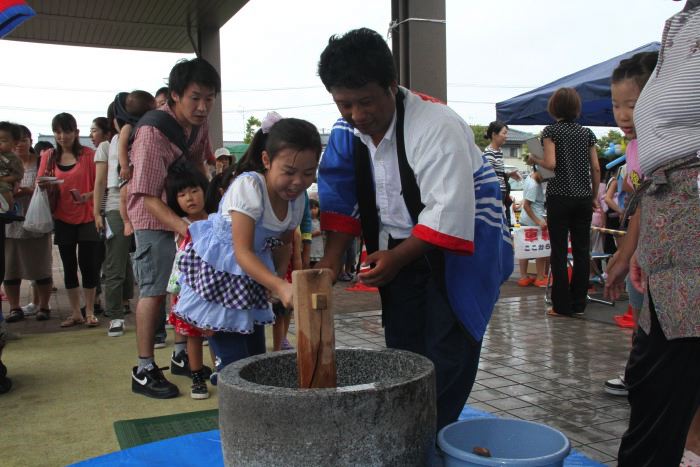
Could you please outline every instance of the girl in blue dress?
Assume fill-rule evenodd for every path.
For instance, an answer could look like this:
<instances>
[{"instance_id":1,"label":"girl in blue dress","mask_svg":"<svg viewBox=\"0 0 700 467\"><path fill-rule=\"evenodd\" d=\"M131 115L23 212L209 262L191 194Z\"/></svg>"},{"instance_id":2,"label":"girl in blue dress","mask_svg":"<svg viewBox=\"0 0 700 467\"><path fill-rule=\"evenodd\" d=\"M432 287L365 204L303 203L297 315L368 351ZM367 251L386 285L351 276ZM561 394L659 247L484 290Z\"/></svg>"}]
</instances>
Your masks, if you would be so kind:
<instances>
[{"instance_id":1,"label":"girl in blue dress","mask_svg":"<svg viewBox=\"0 0 700 467\"><path fill-rule=\"evenodd\" d=\"M274 112L266 117L236 171L236 177L223 196L217 212L204 221L194 222L189 229L192 240L179 261L181 293L175 312L180 318L198 328L211 333L210 343L217 357L217 371L234 361L265 352L264 325L274 323L274 317L268 295L278 298L285 307L292 307L292 286L282 278L290 259L292 234L301 221L305 204L304 192L314 180L321 151L320 135L310 122L291 118L283 119Z\"/></svg>"}]
</instances>

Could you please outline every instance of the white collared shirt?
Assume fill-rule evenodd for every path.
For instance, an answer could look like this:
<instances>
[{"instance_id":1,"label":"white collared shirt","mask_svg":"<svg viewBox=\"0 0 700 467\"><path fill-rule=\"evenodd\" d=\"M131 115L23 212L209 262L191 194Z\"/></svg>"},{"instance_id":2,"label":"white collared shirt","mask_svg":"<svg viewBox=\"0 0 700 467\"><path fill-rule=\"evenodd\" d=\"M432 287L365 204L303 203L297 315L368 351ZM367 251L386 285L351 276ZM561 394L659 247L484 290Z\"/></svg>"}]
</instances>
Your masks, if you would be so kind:
<instances>
[{"instance_id":1,"label":"white collared shirt","mask_svg":"<svg viewBox=\"0 0 700 467\"><path fill-rule=\"evenodd\" d=\"M368 148L372 164L375 186L376 202L380 224L380 237L384 237L381 233L387 234L396 239L404 239L409 237L414 226L413 222L403 197L398 159L396 140L396 113L395 111L392 121L380 143L376 147L370 135L361 134L356 128L355 133Z\"/></svg>"}]
</instances>

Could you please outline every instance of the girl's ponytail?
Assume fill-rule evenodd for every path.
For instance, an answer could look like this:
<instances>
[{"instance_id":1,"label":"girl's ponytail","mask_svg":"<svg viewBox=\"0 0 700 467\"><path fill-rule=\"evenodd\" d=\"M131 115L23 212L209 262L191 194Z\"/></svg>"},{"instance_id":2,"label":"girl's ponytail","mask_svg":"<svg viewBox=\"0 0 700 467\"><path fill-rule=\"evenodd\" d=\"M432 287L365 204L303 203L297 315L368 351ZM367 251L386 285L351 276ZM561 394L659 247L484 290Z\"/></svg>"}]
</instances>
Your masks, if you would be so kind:
<instances>
[{"instance_id":1,"label":"girl's ponytail","mask_svg":"<svg viewBox=\"0 0 700 467\"><path fill-rule=\"evenodd\" d=\"M307 149L313 150L317 157L320 157L322 147L319 133L315 126L307 121L294 118L283 118L275 112L269 112L263 121L261 127L255 134L246 152L238 163L234 178L244 172L253 171L261 173L266 172L262 160L262 152L266 150L271 162L279 151L289 148L299 151Z\"/></svg>"},{"instance_id":2,"label":"girl's ponytail","mask_svg":"<svg viewBox=\"0 0 700 467\"><path fill-rule=\"evenodd\" d=\"M265 170L262 160L262 152L266 149L267 137L268 135L259 128L255 134L249 146L237 165L234 178L244 172L254 171L255 172L263 173Z\"/></svg>"}]
</instances>

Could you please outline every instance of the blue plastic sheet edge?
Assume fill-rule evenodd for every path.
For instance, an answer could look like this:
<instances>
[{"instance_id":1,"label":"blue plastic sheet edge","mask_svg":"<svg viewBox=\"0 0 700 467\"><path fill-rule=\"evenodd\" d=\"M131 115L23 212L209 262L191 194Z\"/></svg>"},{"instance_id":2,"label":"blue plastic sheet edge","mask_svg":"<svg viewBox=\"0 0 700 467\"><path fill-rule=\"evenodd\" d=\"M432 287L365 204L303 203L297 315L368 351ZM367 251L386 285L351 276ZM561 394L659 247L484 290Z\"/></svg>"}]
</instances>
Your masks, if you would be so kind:
<instances>
[{"instance_id":1,"label":"blue plastic sheet edge","mask_svg":"<svg viewBox=\"0 0 700 467\"><path fill-rule=\"evenodd\" d=\"M219 430L214 430L206 432L191 434L155 442L104 455L91 459L73 464L73 466L86 467L112 466L116 465L123 466L143 467L150 466L175 466L192 467L205 465L213 467L223 466L223 460ZM604 467L604 464L591 460L583 454L572 449L571 453L564 461L564 467ZM462 420L480 418L495 418L492 414L465 405L459 419Z\"/></svg>"}]
</instances>

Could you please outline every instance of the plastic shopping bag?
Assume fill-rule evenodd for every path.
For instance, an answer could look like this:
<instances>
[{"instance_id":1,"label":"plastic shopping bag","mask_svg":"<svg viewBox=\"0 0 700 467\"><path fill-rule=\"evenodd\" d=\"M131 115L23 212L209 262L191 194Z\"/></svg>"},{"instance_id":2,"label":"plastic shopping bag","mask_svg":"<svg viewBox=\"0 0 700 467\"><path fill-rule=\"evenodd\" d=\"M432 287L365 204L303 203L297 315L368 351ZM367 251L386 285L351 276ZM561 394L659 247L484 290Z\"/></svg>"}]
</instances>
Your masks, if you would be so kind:
<instances>
[{"instance_id":1,"label":"plastic shopping bag","mask_svg":"<svg viewBox=\"0 0 700 467\"><path fill-rule=\"evenodd\" d=\"M184 254L185 247L191 242L191 237L189 231L188 231L187 235L181 240L176 253L168 282L166 289L167 292L172 294L179 295L181 289L180 278L181 273L179 267L179 263L180 259Z\"/></svg>"},{"instance_id":2,"label":"plastic shopping bag","mask_svg":"<svg viewBox=\"0 0 700 467\"><path fill-rule=\"evenodd\" d=\"M178 263L184 252L183 250L178 250L175 257L171 271L166 289L167 292L171 294L179 295L181 288L179 281L180 277L180 272L179 268Z\"/></svg>"},{"instance_id":3,"label":"plastic shopping bag","mask_svg":"<svg viewBox=\"0 0 700 467\"><path fill-rule=\"evenodd\" d=\"M37 187L34 191L27 210L23 227L27 231L39 233L50 233L53 229L53 219L49 203L48 195L46 191Z\"/></svg>"}]
</instances>

